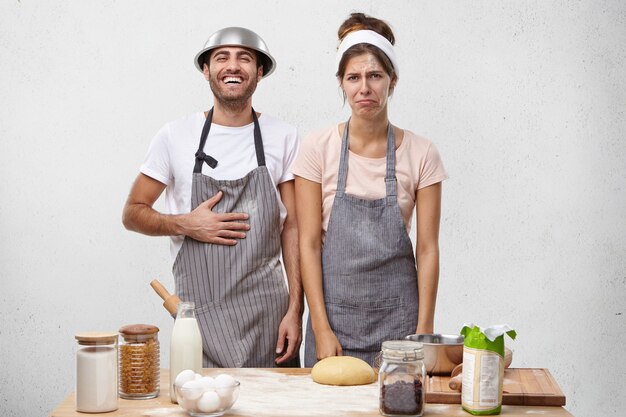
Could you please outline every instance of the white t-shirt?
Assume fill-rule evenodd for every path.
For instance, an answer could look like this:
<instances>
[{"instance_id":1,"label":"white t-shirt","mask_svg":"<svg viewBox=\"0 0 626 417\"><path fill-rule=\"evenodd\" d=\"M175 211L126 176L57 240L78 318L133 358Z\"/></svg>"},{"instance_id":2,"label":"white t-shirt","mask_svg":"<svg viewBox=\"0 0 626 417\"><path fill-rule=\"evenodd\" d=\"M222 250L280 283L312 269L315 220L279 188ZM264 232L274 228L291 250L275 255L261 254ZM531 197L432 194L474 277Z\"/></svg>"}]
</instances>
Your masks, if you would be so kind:
<instances>
[{"instance_id":1,"label":"white t-shirt","mask_svg":"<svg viewBox=\"0 0 626 417\"><path fill-rule=\"evenodd\" d=\"M165 199L167 212L171 214L183 214L191 211L191 195L193 170L195 163L195 154L198 149L201 134L206 118L202 111L168 123L162 127L152 140L140 172L166 185ZM227 127L213 123L204 148L205 153L218 160L218 164L214 170L203 162L202 173L218 180L230 180L242 178L258 166L254 144L253 123L240 127ZM261 114L258 118L262 137L267 168L275 185L294 179L290 168L298 152L299 138L296 128L269 115ZM171 236L171 257L175 260L185 236ZM280 209L281 225L287 215L277 188L276 194Z\"/></svg>"}]
</instances>

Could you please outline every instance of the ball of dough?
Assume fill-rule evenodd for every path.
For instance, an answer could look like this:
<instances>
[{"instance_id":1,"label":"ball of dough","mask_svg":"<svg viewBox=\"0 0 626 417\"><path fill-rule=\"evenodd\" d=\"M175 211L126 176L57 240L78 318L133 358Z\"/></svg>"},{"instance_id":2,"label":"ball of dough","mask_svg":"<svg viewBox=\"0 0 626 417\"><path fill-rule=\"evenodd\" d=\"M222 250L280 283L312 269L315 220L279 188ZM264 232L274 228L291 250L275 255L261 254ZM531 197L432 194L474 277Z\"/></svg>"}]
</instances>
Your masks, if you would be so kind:
<instances>
[{"instance_id":1,"label":"ball of dough","mask_svg":"<svg viewBox=\"0 0 626 417\"><path fill-rule=\"evenodd\" d=\"M370 365L366 362L358 358L347 356L336 356L334 357L328 357L317 362L311 370L311 375L314 381L320 384L333 385L341 385L345 386L352 385L360 385L369 384L376 381L376 374Z\"/></svg>"}]
</instances>

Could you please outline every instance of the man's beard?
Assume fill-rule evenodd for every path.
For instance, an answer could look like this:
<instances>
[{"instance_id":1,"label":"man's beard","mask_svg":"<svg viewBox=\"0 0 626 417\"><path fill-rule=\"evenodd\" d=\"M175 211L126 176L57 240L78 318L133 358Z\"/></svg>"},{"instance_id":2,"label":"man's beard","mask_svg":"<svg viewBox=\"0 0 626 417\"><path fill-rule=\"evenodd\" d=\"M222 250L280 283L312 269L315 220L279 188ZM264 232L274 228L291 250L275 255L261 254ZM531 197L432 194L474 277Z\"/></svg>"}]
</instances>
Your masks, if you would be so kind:
<instances>
[{"instance_id":1,"label":"man's beard","mask_svg":"<svg viewBox=\"0 0 626 417\"><path fill-rule=\"evenodd\" d=\"M248 86L240 94L234 95L225 92L220 80L215 77L211 74L209 74L209 81L210 87L215 97L215 100L222 106L231 111L237 112L245 108L257 87L257 81L255 77L250 77ZM235 73L231 75L238 75L241 73Z\"/></svg>"}]
</instances>

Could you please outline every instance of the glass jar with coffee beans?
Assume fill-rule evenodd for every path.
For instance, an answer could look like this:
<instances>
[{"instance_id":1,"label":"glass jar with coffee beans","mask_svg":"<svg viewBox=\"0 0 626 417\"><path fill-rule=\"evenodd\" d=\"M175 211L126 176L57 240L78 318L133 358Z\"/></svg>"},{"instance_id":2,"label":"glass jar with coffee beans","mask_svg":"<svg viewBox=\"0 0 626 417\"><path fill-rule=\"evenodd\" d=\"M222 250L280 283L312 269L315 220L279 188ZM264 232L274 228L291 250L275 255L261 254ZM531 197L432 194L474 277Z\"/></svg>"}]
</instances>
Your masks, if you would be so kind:
<instances>
[{"instance_id":1,"label":"glass jar with coffee beans","mask_svg":"<svg viewBox=\"0 0 626 417\"><path fill-rule=\"evenodd\" d=\"M423 348L421 343L407 340L385 341L382 345L382 361L379 372L379 383L380 393L379 401L381 415L392 417L401 416L421 417L423 413L424 405L424 386L426 375L423 360Z\"/></svg>"}]
</instances>

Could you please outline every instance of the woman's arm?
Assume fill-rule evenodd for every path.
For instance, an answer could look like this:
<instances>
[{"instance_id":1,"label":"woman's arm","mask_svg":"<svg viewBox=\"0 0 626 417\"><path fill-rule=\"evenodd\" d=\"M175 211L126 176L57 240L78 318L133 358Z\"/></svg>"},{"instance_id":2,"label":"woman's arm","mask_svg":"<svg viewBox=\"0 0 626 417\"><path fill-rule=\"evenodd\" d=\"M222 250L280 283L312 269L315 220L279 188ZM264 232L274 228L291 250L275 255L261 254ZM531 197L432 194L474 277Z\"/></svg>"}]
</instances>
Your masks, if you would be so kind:
<instances>
[{"instance_id":1,"label":"woman's arm","mask_svg":"<svg viewBox=\"0 0 626 417\"><path fill-rule=\"evenodd\" d=\"M416 263L418 274L419 303L418 322L416 333L433 333L434 325L434 317L439 276L439 245L438 241L440 224L441 202L441 194L442 186L440 182L421 189L417 191L416 200Z\"/></svg>"},{"instance_id":2,"label":"woman's arm","mask_svg":"<svg viewBox=\"0 0 626 417\"><path fill-rule=\"evenodd\" d=\"M326 312L323 293L321 256L322 244L322 197L321 184L296 176L295 182L296 192L296 207L298 226L302 282L309 309L309 315L316 340L316 354L318 359L330 356L341 355L342 349L330 326Z\"/></svg>"}]
</instances>

